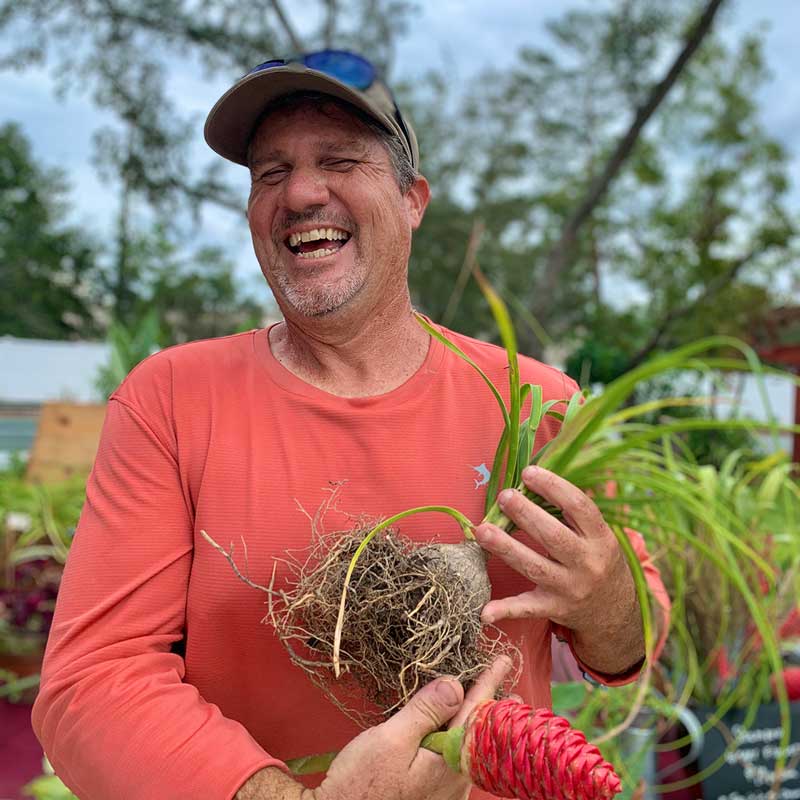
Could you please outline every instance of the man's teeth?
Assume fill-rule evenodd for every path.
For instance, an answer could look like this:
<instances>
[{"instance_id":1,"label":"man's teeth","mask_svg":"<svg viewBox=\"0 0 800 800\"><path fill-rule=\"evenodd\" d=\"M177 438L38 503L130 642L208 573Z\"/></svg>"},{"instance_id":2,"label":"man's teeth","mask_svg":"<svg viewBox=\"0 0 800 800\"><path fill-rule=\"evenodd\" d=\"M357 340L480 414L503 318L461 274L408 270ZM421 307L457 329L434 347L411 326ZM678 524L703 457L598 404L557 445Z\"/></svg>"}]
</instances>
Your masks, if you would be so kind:
<instances>
[{"instance_id":1,"label":"man's teeth","mask_svg":"<svg viewBox=\"0 0 800 800\"><path fill-rule=\"evenodd\" d=\"M321 249L305 252L301 252L296 254L297 257L306 259L310 259L319 258L334 254L337 250L331 249L321 248Z\"/></svg>"},{"instance_id":2,"label":"man's teeth","mask_svg":"<svg viewBox=\"0 0 800 800\"><path fill-rule=\"evenodd\" d=\"M310 242L323 239L332 240L340 240L348 238L349 234L345 231L333 228L326 228L324 229L316 229L299 233L294 233L290 235L288 240L289 246L294 247L303 242Z\"/></svg>"}]
</instances>

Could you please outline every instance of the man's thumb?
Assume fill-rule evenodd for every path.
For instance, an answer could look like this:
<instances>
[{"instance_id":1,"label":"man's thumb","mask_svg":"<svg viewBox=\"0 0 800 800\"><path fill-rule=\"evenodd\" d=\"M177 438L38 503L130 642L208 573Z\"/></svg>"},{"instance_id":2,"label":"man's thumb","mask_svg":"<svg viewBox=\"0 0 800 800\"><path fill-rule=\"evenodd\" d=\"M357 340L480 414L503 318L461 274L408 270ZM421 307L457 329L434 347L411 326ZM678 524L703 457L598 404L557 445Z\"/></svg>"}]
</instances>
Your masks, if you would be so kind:
<instances>
[{"instance_id":1,"label":"man's thumb","mask_svg":"<svg viewBox=\"0 0 800 800\"><path fill-rule=\"evenodd\" d=\"M464 694L463 689L459 682L453 678L440 678L425 686L412 697L408 704L385 724L391 728L396 735L401 735L417 743L426 735L437 730L455 715L463 702Z\"/></svg>"}]
</instances>

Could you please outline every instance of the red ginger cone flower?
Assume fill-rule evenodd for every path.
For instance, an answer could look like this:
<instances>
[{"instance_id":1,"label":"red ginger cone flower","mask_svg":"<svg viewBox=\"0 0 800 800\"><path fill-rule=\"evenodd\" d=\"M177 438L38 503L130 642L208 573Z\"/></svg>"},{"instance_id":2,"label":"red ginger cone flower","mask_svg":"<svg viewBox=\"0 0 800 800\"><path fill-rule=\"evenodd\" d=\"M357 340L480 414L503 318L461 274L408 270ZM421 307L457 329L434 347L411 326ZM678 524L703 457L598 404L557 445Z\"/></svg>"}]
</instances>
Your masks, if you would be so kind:
<instances>
[{"instance_id":1,"label":"red ginger cone flower","mask_svg":"<svg viewBox=\"0 0 800 800\"><path fill-rule=\"evenodd\" d=\"M481 789L497 796L522 800L609 800L621 791L620 781L612 766L604 760L597 747L587 742L583 733L572 728L566 720L545 709L537 709L514 700L484 702L475 709L467 723L462 757L467 763L462 765L462 770Z\"/></svg>"}]
</instances>

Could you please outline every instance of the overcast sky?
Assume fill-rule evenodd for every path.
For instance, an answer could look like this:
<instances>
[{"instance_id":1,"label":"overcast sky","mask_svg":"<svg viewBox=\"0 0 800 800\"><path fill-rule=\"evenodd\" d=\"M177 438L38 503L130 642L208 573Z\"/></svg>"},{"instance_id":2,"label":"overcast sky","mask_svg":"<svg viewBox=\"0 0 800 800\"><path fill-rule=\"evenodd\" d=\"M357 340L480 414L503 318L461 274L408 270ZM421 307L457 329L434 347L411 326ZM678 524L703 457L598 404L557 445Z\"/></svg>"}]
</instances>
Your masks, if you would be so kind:
<instances>
[{"instance_id":1,"label":"overcast sky","mask_svg":"<svg viewBox=\"0 0 800 800\"><path fill-rule=\"evenodd\" d=\"M409 34L400 42L395 70L397 77L408 78L430 67L447 66L454 82L463 83L489 62L500 66L511 61L521 45L546 43L544 22L568 9L596 4L595 0L472 0L421 0L422 10L413 20ZM104 187L91 162L91 134L105 119L86 98L74 92L65 101L55 99L47 70L28 70L23 73L0 72L0 121L17 120L32 141L35 156L46 166L61 166L68 173L75 210L73 219L101 236L109 230L117 200L115 188ZM795 208L800 208L800 0L735 0L723 21L729 36L737 36L762 24L766 25L766 55L773 78L759 96L764 127L784 144L792 156L791 175ZM172 94L180 98L181 109L198 115L197 156L205 161L208 153L202 140L202 118L225 87L225 81L210 82L186 69L176 68L170 76ZM243 224L232 215L214 213L204 215L205 232L215 240L226 243L242 277L251 282L258 273ZM248 188L246 170L231 166L231 173L241 186L243 202ZM287 5L296 9L300 4L293 0ZM296 24L303 29L295 9Z\"/></svg>"}]
</instances>

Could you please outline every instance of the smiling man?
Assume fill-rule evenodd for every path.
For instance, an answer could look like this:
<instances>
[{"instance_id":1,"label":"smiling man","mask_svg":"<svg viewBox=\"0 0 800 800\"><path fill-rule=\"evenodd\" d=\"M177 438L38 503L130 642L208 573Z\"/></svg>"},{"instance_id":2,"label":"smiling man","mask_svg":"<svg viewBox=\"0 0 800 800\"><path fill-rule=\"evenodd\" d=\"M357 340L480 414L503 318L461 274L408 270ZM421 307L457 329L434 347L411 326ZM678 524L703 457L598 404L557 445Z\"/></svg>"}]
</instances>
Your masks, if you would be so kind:
<instances>
[{"instance_id":1,"label":"smiling man","mask_svg":"<svg viewBox=\"0 0 800 800\"><path fill-rule=\"evenodd\" d=\"M486 481L474 477L491 462L502 424L491 397L471 368L424 331L414 319L407 278L412 235L421 223L429 197L412 128L369 62L349 52L329 51L258 65L219 100L206 121L206 140L219 154L250 169L252 184L247 210L255 254L285 319L267 329L170 348L141 363L110 398L105 428L60 594L32 721L57 772L82 800L201 798L252 800L459 800L486 797L419 744L426 732L463 723L472 708L502 686L509 664L500 659L466 690L447 676L430 683L389 720L363 732L296 669L276 638L260 625L264 598L237 579L200 531L224 543L245 540L248 574L261 583L275 570L276 587L290 577L284 555L309 544L314 530L348 530L357 519L386 517L413 506L450 504L475 521L481 517ZM520 529L513 537L490 525L479 525L475 535L489 553L493 596L481 614L515 640L525 659L515 691L534 707L550 704L551 639L566 639L586 673L611 684L634 678L645 650L631 575L615 538L594 504L579 490L545 470L528 470L525 483L564 512L559 521L513 491L501 495L501 507ZM495 347L450 331L446 333L500 386L505 386L506 354ZM577 387L559 371L522 357L522 380L543 386L544 399L566 400ZM340 751L326 777L295 780L285 769L288 758L332 750ZM458 541L462 533L419 516L407 520L402 533L418 541ZM665 615L669 601L638 537L631 537ZM549 417L538 433L538 447L558 432ZM331 504L332 484L342 488Z\"/></svg>"}]
</instances>

